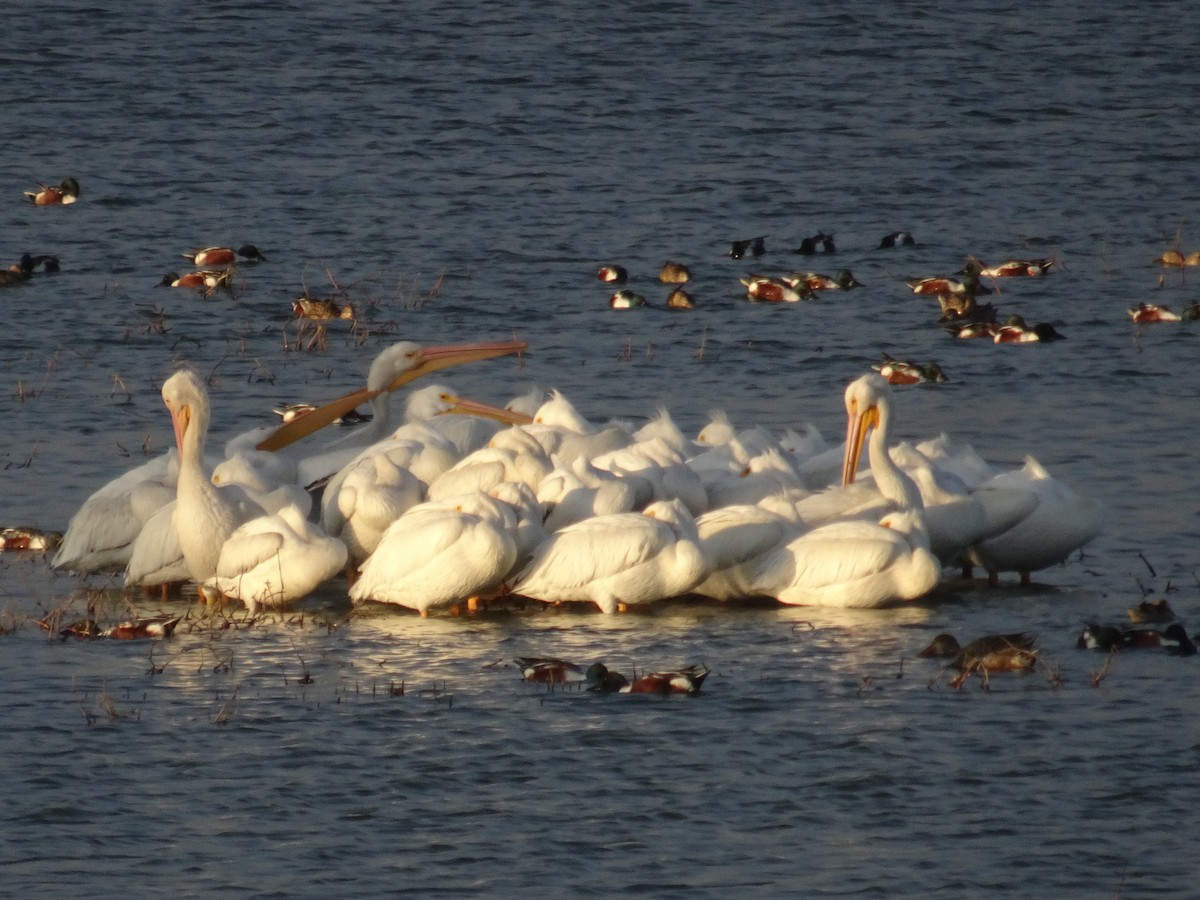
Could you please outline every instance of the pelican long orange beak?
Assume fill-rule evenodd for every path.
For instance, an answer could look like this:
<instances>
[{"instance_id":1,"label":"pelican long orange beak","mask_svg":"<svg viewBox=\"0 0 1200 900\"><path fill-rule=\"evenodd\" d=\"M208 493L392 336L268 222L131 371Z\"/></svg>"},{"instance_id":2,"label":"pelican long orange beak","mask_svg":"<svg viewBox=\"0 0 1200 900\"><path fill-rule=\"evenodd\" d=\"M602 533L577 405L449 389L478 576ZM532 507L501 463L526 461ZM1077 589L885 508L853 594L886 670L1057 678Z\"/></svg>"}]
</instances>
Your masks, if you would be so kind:
<instances>
[{"instance_id":1,"label":"pelican long orange beak","mask_svg":"<svg viewBox=\"0 0 1200 900\"><path fill-rule=\"evenodd\" d=\"M168 409L172 420L172 424L178 452L182 456L185 435L190 425L191 415L191 407L186 405L178 409L168 406Z\"/></svg>"},{"instance_id":2,"label":"pelican long orange beak","mask_svg":"<svg viewBox=\"0 0 1200 900\"><path fill-rule=\"evenodd\" d=\"M343 396L323 406L318 407L281 425L278 429L256 445L256 449L266 451L278 450L312 434L374 398L378 392L363 388Z\"/></svg>"},{"instance_id":3,"label":"pelican long orange beak","mask_svg":"<svg viewBox=\"0 0 1200 900\"><path fill-rule=\"evenodd\" d=\"M506 341L471 343L422 347L418 351L416 364L396 377L385 390L390 392L427 374L463 364L522 352L528 348L528 343L524 341L511 340Z\"/></svg>"},{"instance_id":4,"label":"pelican long orange beak","mask_svg":"<svg viewBox=\"0 0 1200 900\"><path fill-rule=\"evenodd\" d=\"M461 364L522 352L528 348L528 342L512 340L504 341L433 346L420 348L413 366L393 380L385 389L388 393L426 374ZM256 445L256 449L267 451L278 450L314 433L359 406L370 401L381 392L363 388L345 395L284 424Z\"/></svg>"},{"instance_id":5,"label":"pelican long orange beak","mask_svg":"<svg viewBox=\"0 0 1200 900\"><path fill-rule=\"evenodd\" d=\"M512 425L527 425L533 423L533 418L524 414L486 404L465 398L455 396L453 406L438 413L438 415L457 414L475 416Z\"/></svg>"},{"instance_id":6,"label":"pelican long orange beak","mask_svg":"<svg viewBox=\"0 0 1200 900\"><path fill-rule=\"evenodd\" d=\"M842 473L842 486L852 484L855 480L860 462L863 445L869 429L878 426L879 418L878 408L873 405L864 410L851 412L848 416L848 422Z\"/></svg>"}]
</instances>

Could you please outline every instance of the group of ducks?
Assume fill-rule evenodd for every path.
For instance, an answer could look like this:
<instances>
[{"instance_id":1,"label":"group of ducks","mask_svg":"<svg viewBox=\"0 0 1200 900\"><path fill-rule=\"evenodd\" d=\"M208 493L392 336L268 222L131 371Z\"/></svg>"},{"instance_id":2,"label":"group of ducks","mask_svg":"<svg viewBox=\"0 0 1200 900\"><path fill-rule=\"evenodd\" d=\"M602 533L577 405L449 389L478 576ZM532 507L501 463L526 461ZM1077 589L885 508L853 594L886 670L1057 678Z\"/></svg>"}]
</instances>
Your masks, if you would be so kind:
<instances>
[{"instance_id":1,"label":"group of ducks","mask_svg":"<svg viewBox=\"0 0 1200 900\"><path fill-rule=\"evenodd\" d=\"M372 365L366 386L264 433L262 429L234 438L216 460L204 451L211 412L206 385L193 371L181 370L167 379L161 391L175 430L176 448L96 491L73 517L51 565L81 572L124 568L126 585L148 588L191 581L207 599L235 598L250 608L286 606L345 572L351 601L399 604L424 614L509 599L593 604L607 614L689 594L724 602L767 597L785 604L872 607L919 598L937 587L946 566L983 567L993 582L1001 571L1028 573L1062 561L1100 531L1099 507L1050 476L1031 458L1021 470L997 473L970 448L943 437L917 445L890 445L890 388L872 372L846 388L847 438L844 448L829 449L814 428L775 437L759 427L738 431L718 413L694 441L683 435L664 410L639 430L621 422L589 423L561 393L530 392L501 408L470 401L439 385L412 393L405 423L391 424L390 393L420 376L460 363L522 352L522 341L432 347L402 342L382 352ZM348 412L369 402L371 421L319 449L303 452L297 443ZM865 446L870 472L858 473Z\"/></svg>"},{"instance_id":2,"label":"group of ducks","mask_svg":"<svg viewBox=\"0 0 1200 900\"><path fill-rule=\"evenodd\" d=\"M981 278L1034 278L1046 275L1057 262L1051 258L1014 259L990 267L969 256L966 265L952 276L933 276L908 281L907 285L914 294L936 296L941 314L938 322L955 337L967 339L985 338L998 344L1021 343L1042 343L1065 339L1051 323L1043 322L1030 326L1020 315L1012 315L1000 323L993 303L978 303L978 296L992 292L982 284Z\"/></svg>"},{"instance_id":3,"label":"group of ducks","mask_svg":"<svg viewBox=\"0 0 1200 900\"><path fill-rule=\"evenodd\" d=\"M159 283L160 286L197 290L203 298L209 298L219 289L232 294L234 276L239 262L263 262L267 259L253 244L245 244L236 249L229 247L208 247L182 254L195 267L192 271L181 274L175 271L167 272Z\"/></svg>"},{"instance_id":4,"label":"group of ducks","mask_svg":"<svg viewBox=\"0 0 1200 900\"><path fill-rule=\"evenodd\" d=\"M685 264L668 259L659 271L658 281L665 285L673 285L664 304L669 309L694 309L695 302L694 297L681 286L691 281L691 271ZM609 307L615 309L629 309L647 306L646 298L641 294L626 288L620 288L609 297ZM597 278L602 282L609 284L624 284L628 279L628 272L624 267L617 265L603 265L597 271Z\"/></svg>"},{"instance_id":5,"label":"group of ducks","mask_svg":"<svg viewBox=\"0 0 1200 900\"><path fill-rule=\"evenodd\" d=\"M674 670L646 673L630 679L599 662L594 663L585 668L578 664L558 658L518 657L513 660L525 681L556 687L575 687L594 692L644 694L697 694L711 671L700 665L693 665Z\"/></svg>"}]
</instances>

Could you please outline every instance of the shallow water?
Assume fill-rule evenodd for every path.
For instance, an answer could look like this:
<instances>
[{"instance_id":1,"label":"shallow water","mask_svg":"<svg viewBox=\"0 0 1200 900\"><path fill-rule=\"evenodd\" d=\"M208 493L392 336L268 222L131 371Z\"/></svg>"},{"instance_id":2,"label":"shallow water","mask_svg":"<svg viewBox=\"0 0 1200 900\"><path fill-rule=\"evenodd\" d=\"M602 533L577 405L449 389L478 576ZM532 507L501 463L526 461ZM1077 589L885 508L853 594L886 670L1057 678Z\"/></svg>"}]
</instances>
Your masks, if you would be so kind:
<instances>
[{"instance_id":1,"label":"shallow water","mask_svg":"<svg viewBox=\"0 0 1200 900\"><path fill-rule=\"evenodd\" d=\"M951 382L896 392L899 439L953 433L1001 465L1030 455L1107 506L1106 531L1068 564L1039 573L1035 587L952 582L922 603L875 612L667 605L649 615L610 617L530 610L458 619L351 613L343 587L331 584L288 615L246 628L178 602L168 607L188 617L169 643L55 642L30 621L56 610L80 617L90 600L114 620L128 608L105 581L52 574L41 558L0 558L1 654L6 785L0 873L14 895L52 895L77 884L92 893L319 895L382 892L689 896L766 894L1191 896L1197 663L1150 652L1105 659L1073 648L1084 620L1117 620L1147 592L1195 619L1197 514L1192 385L1200 339L1194 324L1131 327L1124 309L1143 299L1181 307L1199 292L1150 261L1170 246L1200 247L1193 159L1200 129L1182 101L1198 92L1190 35L1171 6L938 4L781 9L759 4L559 4L535 13L448 5L416 10L353 0L324 15L287 2L258 13L234 4L164 7L137 20L74 3L15 10L0 73L29 114L9 133L0 254L58 253L63 271L4 292L0 523L60 529L89 492L172 441L158 387L178 362L211 374L216 441L266 421L278 400L324 400L361 385L371 358L391 341L524 337L530 354L457 370L445 378L464 394L500 403L534 385L560 387L590 418L642 419L662 404L691 433L719 406L740 426L817 424L832 442L842 434L841 389L882 354L940 362ZM950 339L935 325L936 303L907 293L904 278L956 270L966 256L1056 256L1064 265L1045 279L1002 284L999 309L1057 323L1067 341L1019 348ZM622 671L704 662L713 672L697 698L609 697L525 686L509 661L519 654L602 660ZM940 630L966 636L1031 629L1062 683L1040 674L953 689L915 652ZM254 242L269 262L241 268L233 300L154 287L195 246ZM854 270L864 289L785 308L744 303L738 275L807 267ZM625 264L653 306L667 295L653 277L667 257L692 266L697 309L613 312L592 272L604 261ZM334 322L326 350L301 350L289 300L335 279L366 311L358 331ZM23 206L19 192L70 174L82 183L81 202L62 210ZM838 254L809 260L784 252L819 230L836 233ZM729 241L766 233L769 253L758 261L728 259ZM904 227L920 245L877 252L879 236Z\"/></svg>"}]
</instances>

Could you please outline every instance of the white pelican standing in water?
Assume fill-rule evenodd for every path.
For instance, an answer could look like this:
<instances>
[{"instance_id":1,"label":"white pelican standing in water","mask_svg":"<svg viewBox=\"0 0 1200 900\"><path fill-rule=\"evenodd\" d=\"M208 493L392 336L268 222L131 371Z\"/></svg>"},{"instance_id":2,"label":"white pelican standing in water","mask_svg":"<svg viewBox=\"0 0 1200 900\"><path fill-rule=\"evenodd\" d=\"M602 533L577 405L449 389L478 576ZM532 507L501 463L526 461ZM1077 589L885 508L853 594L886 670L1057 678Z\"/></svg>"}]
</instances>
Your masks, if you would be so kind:
<instances>
[{"instance_id":1,"label":"white pelican standing in water","mask_svg":"<svg viewBox=\"0 0 1200 900\"><path fill-rule=\"evenodd\" d=\"M347 547L342 541L328 536L318 525L308 521L303 508L288 504L275 514L259 516L239 526L222 545L214 576L205 581L206 586L216 588L225 596L242 600L252 613L262 606L277 608L285 606L305 596L342 571L347 562Z\"/></svg>"},{"instance_id":2,"label":"white pelican standing in water","mask_svg":"<svg viewBox=\"0 0 1200 900\"><path fill-rule=\"evenodd\" d=\"M518 557L516 540L517 516L512 507L483 493L476 492L441 502L429 502L410 508L390 525L373 553L367 559L348 595L356 603L371 601L406 606L427 617L431 610L453 606L496 591Z\"/></svg>"},{"instance_id":3,"label":"white pelican standing in water","mask_svg":"<svg viewBox=\"0 0 1200 900\"><path fill-rule=\"evenodd\" d=\"M587 519L556 532L537 548L530 563L515 576L510 585L513 593L550 603L592 601L608 615L628 606L646 604L685 594L704 577L708 565L699 543L695 522L680 500L652 502L642 513L621 513Z\"/></svg>"},{"instance_id":4,"label":"white pelican standing in water","mask_svg":"<svg viewBox=\"0 0 1200 900\"><path fill-rule=\"evenodd\" d=\"M882 378L871 373L852 382L845 393L848 428L842 471L844 485L853 484L866 431L875 428L870 445L872 469L879 490L898 506L877 522L858 520L837 521L812 530L760 558L754 565L752 584L756 594L771 596L786 604L860 608L882 607L895 601L915 599L929 592L940 581L940 564L930 551L921 498L914 484L892 462L885 446L890 432L890 388Z\"/></svg>"},{"instance_id":5,"label":"white pelican standing in water","mask_svg":"<svg viewBox=\"0 0 1200 900\"><path fill-rule=\"evenodd\" d=\"M1007 531L974 544L966 551L970 561L986 569L990 585L997 583L999 571L1016 571L1022 584L1030 584L1030 573L1065 561L1067 557L1097 536L1102 529L1102 508L1096 501L1078 494L1064 483L1054 478L1030 455L1022 469L1000 474L984 485L994 488L1009 488L1032 491L1037 497L1037 505L1029 515Z\"/></svg>"},{"instance_id":6,"label":"white pelican standing in water","mask_svg":"<svg viewBox=\"0 0 1200 900\"><path fill-rule=\"evenodd\" d=\"M53 568L63 568L83 573L125 567L129 562L135 541L144 524L159 510L174 499L178 474L178 452L172 449L114 479L88 497L71 519L62 541L51 563Z\"/></svg>"},{"instance_id":7,"label":"white pelican standing in water","mask_svg":"<svg viewBox=\"0 0 1200 900\"><path fill-rule=\"evenodd\" d=\"M171 416L179 454L179 472L176 507L173 519L181 551L193 580L201 583L216 573L218 560L224 543L239 526L264 512L238 485L214 485L205 471L202 460L210 419L210 401L204 383L196 373L185 369L174 373L163 385L162 396Z\"/></svg>"}]
</instances>

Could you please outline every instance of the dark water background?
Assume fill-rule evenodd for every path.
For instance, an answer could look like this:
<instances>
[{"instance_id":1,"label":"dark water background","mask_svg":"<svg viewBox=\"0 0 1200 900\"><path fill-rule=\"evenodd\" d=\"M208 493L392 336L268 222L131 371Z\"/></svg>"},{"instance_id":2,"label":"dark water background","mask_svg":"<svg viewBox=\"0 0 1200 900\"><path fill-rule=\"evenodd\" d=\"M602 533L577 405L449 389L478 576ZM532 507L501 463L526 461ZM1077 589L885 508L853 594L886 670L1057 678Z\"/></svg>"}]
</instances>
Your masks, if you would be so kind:
<instances>
[{"instance_id":1,"label":"dark water background","mask_svg":"<svg viewBox=\"0 0 1200 900\"><path fill-rule=\"evenodd\" d=\"M500 403L534 385L560 387L590 418L640 418L663 405L693 434L719 406L740 426L817 424L832 442L842 431L841 389L883 353L940 362L952 381L897 393L898 437L962 436L997 464L1018 465L1026 453L1107 506L1106 532L1065 566L1039 573L1035 587L954 585L922 603L882 612L669 606L648 617L524 614L424 620L391 611L354 615L335 584L268 626L182 633L169 643L54 643L28 620L58 609L79 615L109 582L52 574L41 557L0 559L2 693L0 879L12 896L93 895L553 895L1194 896L1198 751L1196 661L1149 653L1105 660L1073 648L1085 620L1117 620L1145 594L1165 597L1190 622L1197 618L1196 325L1130 326L1124 309L1143 299L1182 308L1200 290L1151 262L1167 247L1199 248L1195 33L1178 4L964 4L562 3L526 8L348 1L317 12L307 4L159 3L136 14L89 4L13 4L0 71L9 101L0 183L0 263L29 252L59 254L63 271L2 292L8 310L0 343L0 523L61 529L88 492L171 442L158 386L183 361L211 374L216 438L262 423L277 400L324 400L360 385L372 357L389 342L525 337L533 353L457 371L446 379L465 394ZM906 292L904 278L956 270L969 252L987 260L1054 255L1064 266L1046 279L1003 285L999 309L1057 323L1067 341L1021 348L952 340L933 324L937 304ZM506 661L521 654L604 660L620 670L703 662L714 670L699 698L661 701L528 689ZM952 691L915 652L940 630L967 636L1032 629L1063 684L1035 675ZM270 261L241 269L234 300L153 287L196 246L254 242ZM741 273L851 267L866 288L794 307L751 306L739 298ZM693 267L696 310L612 312L592 272L604 261L624 264L654 306L668 293L652 278L667 257ZM356 333L336 322L325 350L299 351L289 300L333 279L366 311ZM77 176L81 202L63 209L23 206L21 190ZM840 252L808 260L784 252L817 231L835 232ZM752 263L725 256L730 240L767 234L768 255ZM901 227L917 234L918 247L877 252L880 236Z\"/></svg>"}]
</instances>

